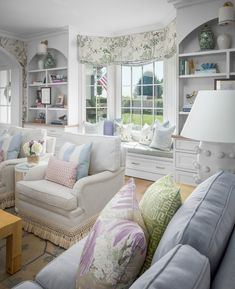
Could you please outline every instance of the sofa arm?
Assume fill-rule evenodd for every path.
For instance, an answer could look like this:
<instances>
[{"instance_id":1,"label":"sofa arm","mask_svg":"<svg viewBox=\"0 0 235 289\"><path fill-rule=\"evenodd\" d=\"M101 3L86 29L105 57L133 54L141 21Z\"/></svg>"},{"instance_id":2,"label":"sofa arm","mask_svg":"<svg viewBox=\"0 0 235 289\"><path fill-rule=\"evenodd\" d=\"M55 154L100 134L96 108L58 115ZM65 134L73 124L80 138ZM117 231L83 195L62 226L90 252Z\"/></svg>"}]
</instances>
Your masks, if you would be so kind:
<instances>
[{"instance_id":1,"label":"sofa arm","mask_svg":"<svg viewBox=\"0 0 235 289\"><path fill-rule=\"evenodd\" d=\"M47 163L43 163L31 168L30 169L27 173L24 178L25 181L30 181L41 180L45 178L47 166Z\"/></svg>"},{"instance_id":2,"label":"sofa arm","mask_svg":"<svg viewBox=\"0 0 235 289\"><path fill-rule=\"evenodd\" d=\"M7 160L0 163L0 178L1 186L4 186L5 188L5 192L14 192L15 188L15 165L26 161L26 158L21 158L17 159Z\"/></svg>"},{"instance_id":3,"label":"sofa arm","mask_svg":"<svg viewBox=\"0 0 235 289\"><path fill-rule=\"evenodd\" d=\"M124 182L124 178L125 168L121 167L120 169L114 172L106 171L93 175L85 177L76 182L73 189L73 193L77 196L78 202L78 206L85 210L86 214L92 216L100 212L108 202L119 190L123 186Z\"/></svg>"}]
</instances>

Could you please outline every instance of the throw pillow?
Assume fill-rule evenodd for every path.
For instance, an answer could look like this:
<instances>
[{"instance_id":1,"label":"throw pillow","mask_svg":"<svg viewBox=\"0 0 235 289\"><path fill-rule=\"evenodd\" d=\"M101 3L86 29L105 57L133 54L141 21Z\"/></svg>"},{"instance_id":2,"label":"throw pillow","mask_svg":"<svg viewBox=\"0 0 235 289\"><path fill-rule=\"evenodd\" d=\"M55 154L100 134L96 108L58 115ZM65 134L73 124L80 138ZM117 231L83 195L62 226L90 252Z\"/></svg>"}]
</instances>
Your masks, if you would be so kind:
<instances>
[{"instance_id":1,"label":"throw pillow","mask_svg":"<svg viewBox=\"0 0 235 289\"><path fill-rule=\"evenodd\" d=\"M77 145L72 143L66 142L61 148L58 154L58 158L59 160L63 160L68 162L72 161L76 163L77 165L77 180L84 177L88 176L88 173L90 162L91 151L92 145L91 143L87 144Z\"/></svg>"},{"instance_id":2,"label":"throw pillow","mask_svg":"<svg viewBox=\"0 0 235 289\"><path fill-rule=\"evenodd\" d=\"M147 233L146 228L140 211L138 202L136 198L136 193L135 191L136 187L133 178L131 178L108 203L103 210L100 215L101 217L106 218L112 219L113 218L121 219L133 221L143 228Z\"/></svg>"},{"instance_id":3,"label":"throw pillow","mask_svg":"<svg viewBox=\"0 0 235 289\"><path fill-rule=\"evenodd\" d=\"M132 123L128 124L124 124L116 122L116 135L120 136L121 140L122 141L127 142L132 141L132 131L133 125Z\"/></svg>"},{"instance_id":4,"label":"throw pillow","mask_svg":"<svg viewBox=\"0 0 235 289\"><path fill-rule=\"evenodd\" d=\"M150 145L151 142L153 137L153 131L152 127L147 124L146 124L142 127L141 132L139 143L145 145Z\"/></svg>"},{"instance_id":5,"label":"throw pillow","mask_svg":"<svg viewBox=\"0 0 235 289\"><path fill-rule=\"evenodd\" d=\"M74 188L73 187L76 181L77 169L77 164L74 162L70 162L59 160L53 157L52 156L49 160L46 172L46 180L48 180L65 186L70 188Z\"/></svg>"},{"instance_id":6,"label":"throw pillow","mask_svg":"<svg viewBox=\"0 0 235 289\"><path fill-rule=\"evenodd\" d=\"M175 129L175 126L172 126L168 128L164 127L158 127L160 128L155 127L152 141L150 145L151 148L154 148L162 150L170 150L172 145L172 135Z\"/></svg>"},{"instance_id":7,"label":"throw pillow","mask_svg":"<svg viewBox=\"0 0 235 289\"><path fill-rule=\"evenodd\" d=\"M210 264L208 258L200 253L192 247L185 245L178 245L171 250L159 260L159 261L152 265L150 269L145 272L142 276L141 275L129 289L207 289L211 288L210 285ZM223 288L232 288L230 287L220 287Z\"/></svg>"},{"instance_id":8,"label":"throw pillow","mask_svg":"<svg viewBox=\"0 0 235 289\"><path fill-rule=\"evenodd\" d=\"M18 156L20 151L22 139L22 135L20 133L12 136L8 134L4 134L0 139L0 147L3 151L4 152L3 155L4 160L16 159Z\"/></svg>"},{"instance_id":9,"label":"throw pillow","mask_svg":"<svg viewBox=\"0 0 235 289\"><path fill-rule=\"evenodd\" d=\"M103 130L104 128L103 134L106 135L110 135L110 136L114 135L114 126L113 121L109 120L104 120L104 126Z\"/></svg>"},{"instance_id":10,"label":"throw pillow","mask_svg":"<svg viewBox=\"0 0 235 289\"><path fill-rule=\"evenodd\" d=\"M104 125L104 121L100 121L96 123L84 122L84 130L85 134L92 134L103 135Z\"/></svg>"},{"instance_id":11,"label":"throw pillow","mask_svg":"<svg viewBox=\"0 0 235 289\"><path fill-rule=\"evenodd\" d=\"M181 205L180 189L173 181L169 175L160 179L150 186L145 193L139 204L142 215L147 229L149 234L149 242L148 249L145 262L143 268L143 272L150 267L154 253L168 224L175 213Z\"/></svg>"},{"instance_id":12,"label":"throw pillow","mask_svg":"<svg viewBox=\"0 0 235 289\"><path fill-rule=\"evenodd\" d=\"M147 233L138 208L138 203L135 197L135 186L132 179L124 186L108 204L101 213L90 233L86 242L82 255L78 272L77 285L77 289L83 289L98 288L96 289L107 288L113 289L120 288L129 288L139 273L144 262L147 248Z\"/></svg>"}]
</instances>

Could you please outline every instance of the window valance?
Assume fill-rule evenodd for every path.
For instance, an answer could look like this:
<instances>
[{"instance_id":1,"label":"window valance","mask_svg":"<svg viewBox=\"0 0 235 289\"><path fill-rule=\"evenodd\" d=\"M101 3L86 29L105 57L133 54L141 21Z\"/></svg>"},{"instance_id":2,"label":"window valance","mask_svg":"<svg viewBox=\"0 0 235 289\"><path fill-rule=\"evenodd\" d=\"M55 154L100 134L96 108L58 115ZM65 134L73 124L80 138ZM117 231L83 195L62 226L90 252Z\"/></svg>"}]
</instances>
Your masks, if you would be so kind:
<instances>
[{"instance_id":1,"label":"window valance","mask_svg":"<svg viewBox=\"0 0 235 289\"><path fill-rule=\"evenodd\" d=\"M161 60L165 58L169 58L176 53L176 28L175 21L172 21L168 26L160 30L134 34L115 37L102 37L79 35L78 36L79 61L82 63L90 64L98 66L100 65L117 64L140 64L155 60Z\"/></svg>"}]
</instances>

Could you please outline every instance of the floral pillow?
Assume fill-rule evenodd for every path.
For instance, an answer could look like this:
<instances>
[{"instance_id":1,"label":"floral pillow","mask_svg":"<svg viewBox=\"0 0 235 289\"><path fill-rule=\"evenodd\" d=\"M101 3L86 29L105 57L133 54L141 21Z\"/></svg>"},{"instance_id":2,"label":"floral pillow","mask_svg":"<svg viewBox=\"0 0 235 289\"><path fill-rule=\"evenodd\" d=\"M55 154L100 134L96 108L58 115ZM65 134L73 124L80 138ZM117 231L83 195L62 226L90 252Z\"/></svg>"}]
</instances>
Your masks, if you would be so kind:
<instances>
[{"instance_id":1,"label":"floral pillow","mask_svg":"<svg viewBox=\"0 0 235 289\"><path fill-rule=\"evenodd\" d=\"M150 145L151 141L152 143L153 133L153 129L150 125L146 124L145 124L141 130L141 133L139 143L145 145Z\"/></svg>"},{"instance_id":2,"label":"floral pillow","mask_svg":"<svg viewBox=\"0 0 235 289\"><path fill-rule=\"evenodd\" d=\"M101 213L91 231L85 244L81 258L77 279L77 289L87 289L94 288L98 289L107 288L113 289L122 288L122 289L129 288L138 275L144 262L147 248L147 232L138 207L138 203L135 197L135 186L133 180L130 180L116 195L108 204Z\"/></svg>"},{"instance_id":3,"label":"floral pillow","mask_svg":"<svg viewBox=\"0 0 235 289\"><path fill-rule=\"evenodd\" d=\"M133 125L132 123L128 124L123 124L117 123L116 134L117 135L119 135L121 139L121 141L127 142L132 141L132 131Z\"/></svg>"}]
</instances>

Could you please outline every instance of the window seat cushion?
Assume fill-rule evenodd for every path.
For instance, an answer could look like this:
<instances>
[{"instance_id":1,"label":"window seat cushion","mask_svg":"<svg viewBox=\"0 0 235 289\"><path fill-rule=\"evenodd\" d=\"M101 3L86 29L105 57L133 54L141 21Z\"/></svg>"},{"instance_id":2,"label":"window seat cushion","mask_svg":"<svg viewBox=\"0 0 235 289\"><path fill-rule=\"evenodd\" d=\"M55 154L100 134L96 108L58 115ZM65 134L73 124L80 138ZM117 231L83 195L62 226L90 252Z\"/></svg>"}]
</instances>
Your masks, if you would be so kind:
<instances>
[{"instance_id":1,"label":"window seat cushion","mask_svg":"<svg viewBox=\"0 0 235 289\"><path fill-rule=\"evenodd\" d=\"M167 151L163 151L158 149L150 148L149 146L143 145L137 142L124 142L126 143L122 143L122 145L126 150L128 152L138 154L154 156L159 157L169 158L173 158L173 150Z\"/></svg>"}]
</instances>

